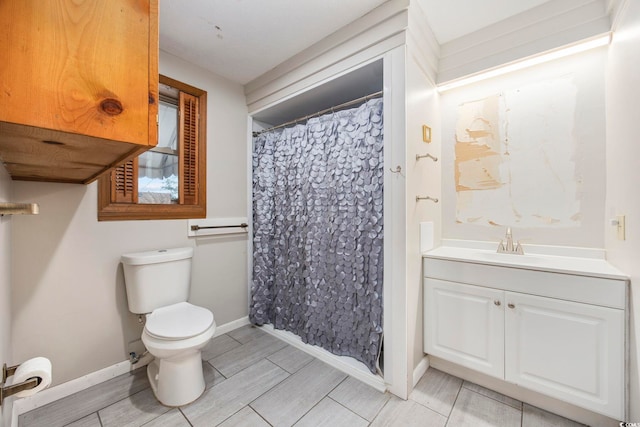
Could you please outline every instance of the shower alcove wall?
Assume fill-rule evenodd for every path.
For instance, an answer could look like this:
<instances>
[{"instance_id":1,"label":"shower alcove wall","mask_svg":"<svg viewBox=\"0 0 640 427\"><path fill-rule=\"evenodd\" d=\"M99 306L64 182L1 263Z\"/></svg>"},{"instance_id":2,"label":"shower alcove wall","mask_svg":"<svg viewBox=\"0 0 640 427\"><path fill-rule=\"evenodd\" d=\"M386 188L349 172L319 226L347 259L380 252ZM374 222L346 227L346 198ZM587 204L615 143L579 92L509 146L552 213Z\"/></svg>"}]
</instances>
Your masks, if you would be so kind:
<instances>
[{"instance_id":1,"label":"shower alcove wall","mask_svg":"<svg viewBox=\"0 0 640 427\"><path fill-rule=\"evenodd\" d=\"M244 86L248 108L248 130L257 131L308 115L378 91L383 90L384 152L384 267L383 284L384 378L372 374L362 365L359 369L346 358L313 353L322 360L379 389L385 389L402 398L406 399L429 364L422 351L421 258L419 239L419 222L432 220L435 225L435 244L440 236L440 206L432 203L416 203L416 195L440 196L440 164L416 163L416 155L428 153L440 157L437 98L434 80L437 56L432 46L438 46L430 34L424 32L425 15L417 3L404 0L390 0L373 11L291 58ZM248 211L252 213L252 160L250 154L247 159L248 180ZM422 124L433 128L432 143L428 145L422 140ZM250 239L248 251L248 272L253 270L252 261L253 247ZM292 343L296 343L296 337L272 330ZM253 153L252 136L250 131L247 136L248 153ZM308 352L316 351L303 345L298 337L298 345ZM398 167L403 172L393 173Z\"/></svg>"}]
</instances>

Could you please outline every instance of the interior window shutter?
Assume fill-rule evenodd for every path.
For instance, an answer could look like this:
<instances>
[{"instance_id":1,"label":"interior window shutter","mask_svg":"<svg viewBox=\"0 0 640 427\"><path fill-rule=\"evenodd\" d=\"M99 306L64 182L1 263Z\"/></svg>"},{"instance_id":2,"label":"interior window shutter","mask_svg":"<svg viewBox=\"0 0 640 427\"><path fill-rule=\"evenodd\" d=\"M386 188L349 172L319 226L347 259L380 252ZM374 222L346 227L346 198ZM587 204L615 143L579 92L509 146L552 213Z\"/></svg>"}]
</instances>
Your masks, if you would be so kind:
<instances>
[{"instance_id":1,"label":"interior window shutter","mask_svg":"<svg viewBox=\"0 0 640 427\"><path fill-rule=\"evenodd\" d=\"M198 123L199 99L195 96L180 92L180 124L179 135L180 139L179 143L180 163L179 167L180 199L181 204L198 204L198 184L197 180L198 174Z\"/></svg>"},{"instance_id":2,"label":"interior window shutter","mask_svg":"<svg viewBox=\"0 0 640 427\"><path fill-rule=\"evenodd\" d=\"M111 201L114 203L137 203L138 201L137 183L138 171L138 159L137 157L115 168L111 175Z\"/></svg>"}]
</instances>

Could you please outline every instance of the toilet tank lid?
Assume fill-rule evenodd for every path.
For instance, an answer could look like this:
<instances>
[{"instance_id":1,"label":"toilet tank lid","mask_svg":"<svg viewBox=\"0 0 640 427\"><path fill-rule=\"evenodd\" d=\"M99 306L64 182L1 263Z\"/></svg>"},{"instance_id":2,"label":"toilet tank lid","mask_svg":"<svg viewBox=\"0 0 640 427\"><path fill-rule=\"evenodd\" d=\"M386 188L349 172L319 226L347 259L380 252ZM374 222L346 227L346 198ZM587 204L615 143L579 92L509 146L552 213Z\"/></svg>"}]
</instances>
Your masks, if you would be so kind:
<instances>
[{"instance_id":1,"label":"toilet tank lid","mask_svg":"<svg viewBox=\"0 0 640 427\"><path fill-rule=\"evenodd\" d=\"M141 265L175 261L183 259L191 258L193 254L193 248L189 247L183 248L162 249L150 251L124 254L121 257L121 263L129 265Z\"/></svg>"}]
</instances>

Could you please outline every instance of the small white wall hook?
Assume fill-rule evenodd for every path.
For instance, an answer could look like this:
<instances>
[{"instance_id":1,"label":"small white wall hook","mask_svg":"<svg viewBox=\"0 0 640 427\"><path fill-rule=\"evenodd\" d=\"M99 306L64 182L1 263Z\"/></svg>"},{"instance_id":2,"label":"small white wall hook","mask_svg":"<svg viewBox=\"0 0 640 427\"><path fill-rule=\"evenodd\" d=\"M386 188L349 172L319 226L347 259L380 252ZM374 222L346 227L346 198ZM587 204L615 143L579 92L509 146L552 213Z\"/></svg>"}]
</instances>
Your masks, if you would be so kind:
<instances>
[{"instance_id":1,"label":"small white wall hook","mask_svg":"<svg viewBox=\"0 0 640 427\"><path fill-rule=\"evenodd\" d=\"M396 174L397 174L403 177L404 179L405 175L402 172L402 168L399 164L395 169L390 168L390 172Z\"/></svg>"},{"instance_id":2,"label":"small white wall hook","mask_svg":"<svg viewBox=\"0 0 640 427\"><path fill-rule=\"evenodd\" d=\"M429 200L435 203L437 203L439 202L438 198L434 198L429 196L416 196L416 202L418 202L422 200Z\"/></svg>"},{"instance_id":3,"label":"small white wall hook","mask_svg":"<svg viewBox=\"0 0 640 427\"><path fill-rule=\"evenodd\" d=\"M428 154L422 155L416 154L416 161L418 161L422 158L429 158L436 162L438 161L438 158L432 155L427 153Z\"/></svg>"}]
</instances>

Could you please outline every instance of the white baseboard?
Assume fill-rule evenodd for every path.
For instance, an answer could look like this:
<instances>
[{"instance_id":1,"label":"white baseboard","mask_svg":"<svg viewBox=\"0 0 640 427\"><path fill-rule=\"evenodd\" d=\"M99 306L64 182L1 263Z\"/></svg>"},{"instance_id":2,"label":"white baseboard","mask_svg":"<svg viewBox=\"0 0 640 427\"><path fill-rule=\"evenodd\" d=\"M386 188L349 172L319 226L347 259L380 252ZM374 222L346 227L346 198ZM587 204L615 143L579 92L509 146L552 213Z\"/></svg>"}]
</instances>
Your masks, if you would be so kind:
<instances>
[{"instance_id":1,"label":"white baseboard","mask_svg":"<svg viewBox=\"0 0 640 427\"><path fill-rule=\"evenodd\" d=\"M14 400L11 421L11 427L18 427L18 416L32 410L86 389L92 386L106 381L131 371L134 370L130 362L126 360L113 365L61 384L44 390L34 395L20 399ZM136 363L135 370L139 367Z\"/></svg>"},{"instance_id":2,"label":"white baseboard","mask_svg":"<svg viewBox=\"0 0 640 427\"><path fill-rule=\"evenodd\" d=\"M425 355L418 364L415 368L413 372L413 388L416 388L415 387L419 381L426 372L430 365L429 364L429 359L427 355Z\"/></svg>"},{"instance_id":3,"label":"white baseboard","mask_svg":"<svg viewBox=\"0 0 640 427\"><path fill-rule=\"evenodd\" d=\"M322 348L302 342L301 338L294 334L287 331L274 329L272 325L264 325L259 327L266 332L309 354L339 370L357 379L381 392L385 392L387 388L383 378L377 375L372 374L364 364L352 358L344 356L337 356Z\"/></svg>"},{"instance_id":4,"label":"white baseboard","mask_svg":"<svg viewBox=\"0 0 640 427\"><path fill-rule=\"evenodd\" d=\"M487 388L515 399L586 425L604 427L617 427L621 425L618 420L614 420L610 418L553 398L518 386L504 381L436 357L430 355L430 365L434 368Z\"/></svg>"},{"instance_id":5,"label":"white baseboard","mask_svg":"<svg viewBox=\"0 0 640 427\"><path fill-rule=\"evenodd\" d=\"M249 325L250 323L248 316L246 316L241 318L234 321L229 322L223 325L216 326L216 331L215 329L214 337L225 334L231 331L239 328L246 325Z\"/></svg>"},{"instance_id":6,"label":"white baseboard","mask_svg":"<svg viewBox=\"0 0 640 427\"><path fill-rule=\"evenodd\" d=\"M34 395L20 399L15 399L13 403L11 419L11 427L18 427L18 416L20 415L58 400L131 371L146 366L152 359L152 355L144 355L136 365L132 365L128 360L123 361L75 379L69 381L44 390ZM245 325L250 324L248 316L236 320L216 327L215 336L221 335Z\"/></svg>"}]
</instances>

